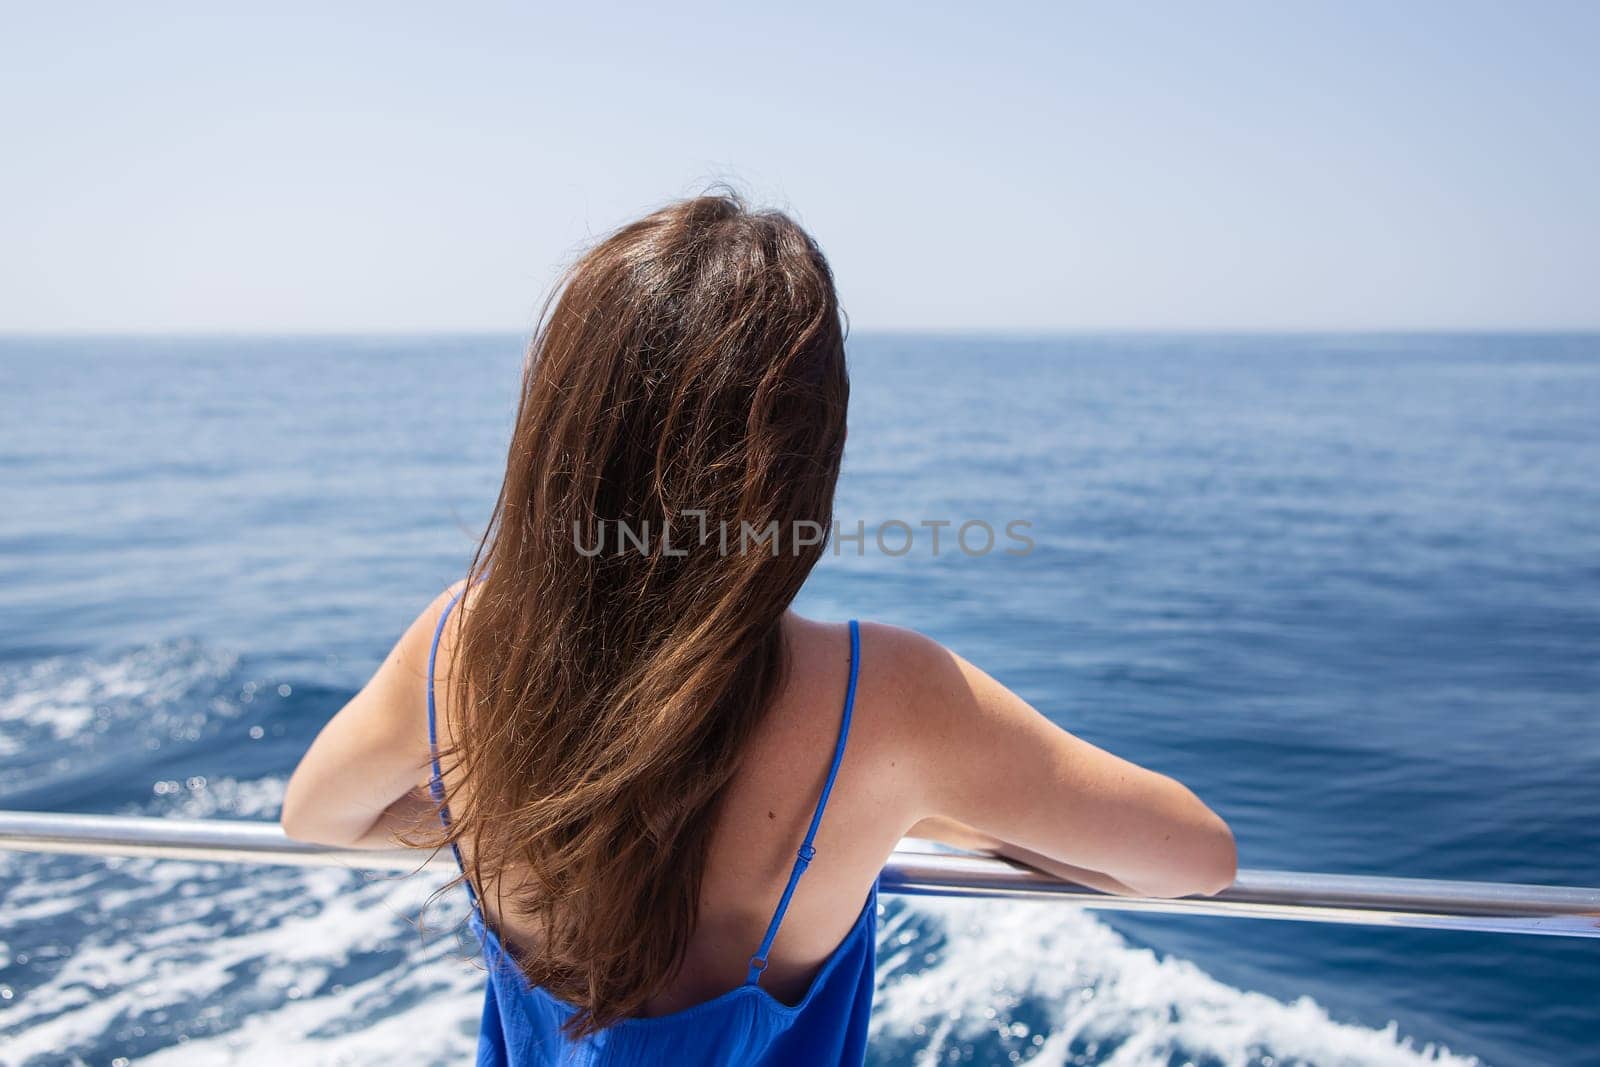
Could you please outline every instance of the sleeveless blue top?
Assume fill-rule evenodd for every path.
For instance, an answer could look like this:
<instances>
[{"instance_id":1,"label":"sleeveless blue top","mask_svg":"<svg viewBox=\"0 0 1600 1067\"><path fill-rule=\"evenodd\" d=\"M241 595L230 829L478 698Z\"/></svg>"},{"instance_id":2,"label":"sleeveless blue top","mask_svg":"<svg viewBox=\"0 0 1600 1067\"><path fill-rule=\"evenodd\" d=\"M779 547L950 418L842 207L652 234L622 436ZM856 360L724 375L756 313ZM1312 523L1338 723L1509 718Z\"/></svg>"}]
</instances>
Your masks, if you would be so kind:
<instances>
[{"instance_id":1,"label":"sleeveless blue top","mask_svg":"<svg viewBox=\"0 0 1600 1067\"><path fill-rule=\"evenodd\" d=\"M575 1042L560 1029L577 1008L527 981L486 921L470 883L464 881L471 904L469 924L481 941L488 973L476 1063L481 1067L651 1067L658 1065L722 1067L859 1067L864 1061L874 984L878 885L875 880L855 923L820 968L800 1002L792 1006L780 1002L759 985L762 971L797 884L816 853L813 844L846 747L859 671L860 643L858 623L850 620L851 664L841 723L831 765L795 863L763 939L752 956L745 983L713 999L667 1015L626 1019ZM427 691L432 773L430 787L448 827L437 744L433 677L440 635L458 592L441 615L429 654Z\"/></svg>"}]
</instances>

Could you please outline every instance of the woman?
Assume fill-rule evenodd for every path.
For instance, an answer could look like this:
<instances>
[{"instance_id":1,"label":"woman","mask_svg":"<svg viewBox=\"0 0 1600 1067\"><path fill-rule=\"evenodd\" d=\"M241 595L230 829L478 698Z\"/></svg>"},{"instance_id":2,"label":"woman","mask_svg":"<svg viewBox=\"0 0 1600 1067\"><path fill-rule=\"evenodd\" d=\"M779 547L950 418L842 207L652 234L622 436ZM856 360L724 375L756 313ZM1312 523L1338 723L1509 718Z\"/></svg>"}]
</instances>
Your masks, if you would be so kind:
<instances>
[{"instance_id":1,"label":"woman","mask_svg":"<svg viewBox=\"0 0 1600 1067\"><path fill-rule=\"evenodd\" d=\"M844 445L848 388L840 313L829 268L814 242L790 219L718 195L675 204L613 233L574 265L547 311L527 365L503 488L465 580L425 608L366 687L326 725L290 781L281 819L291 837L343 846L450 845L461 867L489 969L478 1062L520 1064L861 1064L873 986L877 873L904 834L995 851L1107 891L1157 897L1216 892L1233 881L1236 855L1228 826L1178 782L1118 759L1057 727L992 678L926 637L886 625L808 621L789 607L822 552Z\"/></svg>"}]
</instances>

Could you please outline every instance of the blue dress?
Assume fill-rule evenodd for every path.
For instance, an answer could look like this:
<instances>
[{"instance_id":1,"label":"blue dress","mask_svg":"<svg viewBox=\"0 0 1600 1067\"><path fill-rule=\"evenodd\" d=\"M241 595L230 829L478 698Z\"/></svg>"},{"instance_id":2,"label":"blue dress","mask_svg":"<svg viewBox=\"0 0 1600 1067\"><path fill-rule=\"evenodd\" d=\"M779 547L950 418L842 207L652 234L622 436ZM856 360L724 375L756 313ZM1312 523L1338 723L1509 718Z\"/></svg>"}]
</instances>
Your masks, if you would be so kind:
<instances>
[{"instance_id":1,"label":"blue dress","mask_svg":"<svg viewBox=\"0 0 1600 1067\"><path fill-rule=\"evenodd\" d=\"M860 642L858 623L852 619L849 683L832 764L787 884L762 941L753 956L745 983L715 998L668 1015L626 1019L575 1042L560 1030L576 1007L527 982L485 920L470 883L466 883L472 909L468 923L481 940L488 972L476 1063L482 1067L636 1067L663 1065L722 1067L858 1067L864 1060L874 984L878 885L875 881L851 929L822 965L800 1003L788 1006L760 987L761 971L799 880L816 854L813 843L846 748L859 670ZM440 635L459 592L441 615L430 652L427 689L430 744L434 748L431 790L442 803L443 790L437 749L433 676ZM448 810L441 805L441 814L448 826Z\"/></svg>"}]
</instances>

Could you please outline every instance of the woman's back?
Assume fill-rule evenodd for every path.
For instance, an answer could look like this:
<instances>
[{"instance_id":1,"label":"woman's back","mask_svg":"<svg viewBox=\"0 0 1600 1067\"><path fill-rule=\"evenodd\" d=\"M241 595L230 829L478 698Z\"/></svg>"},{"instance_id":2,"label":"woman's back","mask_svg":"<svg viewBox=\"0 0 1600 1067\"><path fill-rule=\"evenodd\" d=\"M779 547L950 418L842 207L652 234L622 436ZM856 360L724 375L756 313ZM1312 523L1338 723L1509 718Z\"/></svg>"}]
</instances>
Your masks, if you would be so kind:
<instances>
[{"instance_id":1,"label":"woman's back","mask_svg":"<svg viewBox=\"0 0 1600 1067\"><path fill-rule=\"evenodd\" d=\"M480 1063L613 1065L679 1062L756 1065L858 1062L864 1050L874 979L878 870L910 824L897 810L893 729L885 730L885 704L869 680L860 627L811 622L791 613L783 620L791 666L718 809L694 930L679 972L641 1016L574 1043L560 1034L574 1007L525 981L512 957L538 952L538 923L500 909L471 890L473 926L484 944L490 974L480 1040ZM440 613L429 663L429 715L436 746L449 748L455 727L441 697L450 661L449 614L471 609L472 594L456 591ZM435 764L435 773L467 798L472 787ZM459 852L470 868L469 842Z\"/></svg>"},{"instance_id":2,"label":"woman's back","mask_svg":"<svg viewBox=\"0 0 1600 1067\"><path fill-rule=\"evenodd\" d=\"M790 873L831 768L850 679L851 645L848 625L811 622L791 613L784 621L793 661L785 681L720 804L706 866L696 927L681 972L671 987L650 1005L649 1015L666 1014L706 1000L745 981L748 960L761 940ZM795 891L761 982L779 1001L794 1001L804 993L809 975L849 930L882 865L911 824L894 812L897 791L886 777L897 772L892 755L885 760L884 704L875 691L870 626L862 627L860 673L846 746L815 840L816 857ZM537 945L537 929L516 915L501 915L490 900L484 909L511 945ZM445 687L437 687L439 741L444 749L454 743ZM447 626L441 639L436 679L448 674L452 641ZM470 859L470 843L462 844L463 856ZM473 787L461 782L466 797Z\"/></svg>"}]
</instances>

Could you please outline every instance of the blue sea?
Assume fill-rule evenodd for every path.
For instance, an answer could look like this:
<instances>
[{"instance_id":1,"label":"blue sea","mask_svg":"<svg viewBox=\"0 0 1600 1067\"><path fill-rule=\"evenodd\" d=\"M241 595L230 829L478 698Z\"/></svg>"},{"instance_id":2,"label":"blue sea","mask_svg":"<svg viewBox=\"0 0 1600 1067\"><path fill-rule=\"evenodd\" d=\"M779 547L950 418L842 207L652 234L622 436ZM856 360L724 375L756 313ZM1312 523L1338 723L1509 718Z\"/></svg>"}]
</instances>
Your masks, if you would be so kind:
<instances>
[{"instance_id":1,"label":"blue sea","mask_svg":"<svg viewBox=\"0 0 1600 1067\"><path fill-rule=\"evenodd\" d=\"M1600 335L1128 335L1031 337L856 335L850 340L853 416L838 509L841 522L1026 521L1036 548L1026 556L842 551L825 559L802 594L802 610L835 619L858 616L921 629L990 671L1070 730L1186 781L1234 825L1246 867L1600 886ZM0 357L0 809L274 819L288 773L321 724L363 684L408 621L463 569L498 487L525 342L516 336L3 340ZM1093 915L1057 905L885 900L872 1064L1104 1064L1119 1067L1600 1063L1600 941L1187 917ZM451 929L463 906L454 895L415 919L436 879L199 863L0 855L0 1064L457 1064L472 1048L481 979Z\"/></svg>"}]
</instances>

